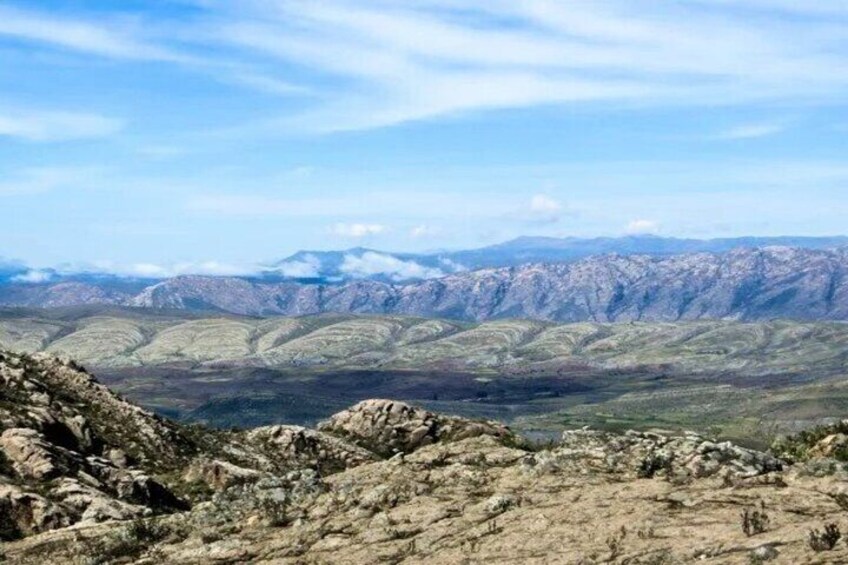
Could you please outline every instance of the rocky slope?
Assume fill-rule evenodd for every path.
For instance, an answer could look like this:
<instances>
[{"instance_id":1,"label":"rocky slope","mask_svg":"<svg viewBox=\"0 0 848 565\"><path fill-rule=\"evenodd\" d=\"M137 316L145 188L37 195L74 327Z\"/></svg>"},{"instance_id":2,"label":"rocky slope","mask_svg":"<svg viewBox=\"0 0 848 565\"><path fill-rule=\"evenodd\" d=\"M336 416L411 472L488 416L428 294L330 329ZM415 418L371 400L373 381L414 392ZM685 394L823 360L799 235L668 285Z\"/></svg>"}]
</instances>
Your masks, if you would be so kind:
<instances>
[{"instance_id":1,"label":"rocky slope","mask_svg":"<svg viewBox=\"0 0 848 565\"><path fill-rule=\"evenodd\" d=\"M848 561L848 545L840 536L848 527L844 511L848 507L847 422L784 441L772 455L690 434L672 437L651 433L610 434L583 429L568 432L545 448L531 447L499 424L445 417L390 400L367 400L330 418L316 431L284 426L218 433L177 426L152 416L114 396L73 364L51 358L4 354L0 360L0 454L0 534L5 540L0 552L8 563L375 563L589 563L672 564L692 562L723 563L836 563Z\"/></svg>"},{"instance_id":2,"label":"rocky slope","mask_svg":"<svg viewBox=\"0 0 848 565\"><path fill-rule=\"evenodd\" d=\"M522 265L518 267L472 271L419 282L399 284L362 280L339 285L259 282L240 278L186 276L162 281L135 294L101 289L94 283L65 283L54 285L15 285L0 289L0 304L30 306L53 306L100 303L128 305L149 308L203 309L253 315L300 315L327 312L348 313L399 314L472 320L516 317L557 321L664 321L706 319L760 320L778 318L809 320L848 320L848 250L814 250L780 247L758 249L740 249L721 254L699 253L661 257L616 255L593 257L571 263Z\"/></svg>"}]
</instances>

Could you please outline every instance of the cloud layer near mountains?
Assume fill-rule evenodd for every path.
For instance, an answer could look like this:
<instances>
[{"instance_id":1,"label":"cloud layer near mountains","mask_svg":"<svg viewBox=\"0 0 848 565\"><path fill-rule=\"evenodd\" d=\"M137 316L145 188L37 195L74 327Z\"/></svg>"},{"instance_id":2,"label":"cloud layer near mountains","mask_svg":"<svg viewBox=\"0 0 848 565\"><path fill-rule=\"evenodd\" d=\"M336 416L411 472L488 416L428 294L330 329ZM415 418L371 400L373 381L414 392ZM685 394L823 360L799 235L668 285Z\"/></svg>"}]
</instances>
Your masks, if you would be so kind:
<instances>
[{"instance_id":1,"label":"cloud layer near mountains","mask_svg":"<svg viewBox=\"0 0 848 565\"><path fill-rule=\"evenodd\" d=\"M302 284L290 281L257 281L238 278L190 276L169 279L143 288L128 288L91 281L20 287L0 286L0 304L38 307L107 304L152 308L197 309L251 315L300 315L330 312L349 313L398 314L476 320L504 318L526 318L567 322L588 321L646 321L712 319L758 320L780 318L808 320L848 320L848 250L812 250L772 247L763 249L739 249L723 254L698 253L659 257L613 255L592 257L569 263L524 265L517 267L472 271L435 279L397 284L372 280L338 284Z\"/></svg>"}]
</instances>

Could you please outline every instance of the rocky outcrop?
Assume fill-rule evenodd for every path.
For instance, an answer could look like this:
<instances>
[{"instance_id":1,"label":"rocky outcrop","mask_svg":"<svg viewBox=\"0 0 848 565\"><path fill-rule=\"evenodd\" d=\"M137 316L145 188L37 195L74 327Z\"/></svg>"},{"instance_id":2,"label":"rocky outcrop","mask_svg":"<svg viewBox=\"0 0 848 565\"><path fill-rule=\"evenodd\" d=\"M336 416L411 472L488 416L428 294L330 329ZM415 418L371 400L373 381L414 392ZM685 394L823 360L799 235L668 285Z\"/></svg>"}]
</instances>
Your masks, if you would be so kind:
<instances>
[{"instance_id":1,"label":"rocky outcrop","mask_svg":"<svg viewBox=\"0 0 848 565\"><path fill-rule=\"evenodd\" d=\"M291 426L272 426L241 432L216 432L169 423L128 405L116 396L102 397L99 383L71 363L4 354L0 368L5 380L0 395L0 557L11 563L83 563L96 556L99 562L152 564L263 563L583 563L747 563L768 560L791 563L848 562L848 545L819 540L845 527L847 466L835 459L813 459L818 452L840 457L846 422L786 441L809 460L802 463L693 434L669 435L646 432L615 433L586 429L565 432L560 440L542 448L530 446L501 425L441 415L392 400L366 400L333 416L317 431ZM163 448L161 461L153 460L155 453L132 444L149 435L153 444L175 438L183 443Z\"/></svg>"},{"instance_id":2,"label":"rocky outcrop","mask_svg":"<svg viewBox=\"0 0 848 565\"><path fill-rule=\"evenodd\" d=\"M513 437L508 428L494 422L478 422L465 419L436 415L420 408L413 407L402 402L387 400L366 400L349 409L336 414L318 426L319 430L340 436L375 453L388 457L397 453L410 453L422 447L442 441L454 441L482 435L488 435L501 438Z\"/></svg>"},{"instance_id":3,"label":"rocky outcrop","mask_svg":"<svg viewBox=\"0 0 848 565\"><path fill-rule=\"evenodd\" d=\"M325 478L310 469L234 482L185 513L151 520L142 528L121 526L77 528L74 537L65 536L62 529L6 545L6 557L15 564L34 558L73 562L92 550L141 563L374 563L639 563L643 564L712 563L742 564L772 560L779 563L840 563L848 559L848 546L840 542L828 551L811 547L809 533L831 523L844 530L844 471L823 478L800 474L770 456L692 435L674 437L645 433L613 434L582 430L565 435L561 444L535 452L508 446L490 435L430 444L404 455L360 465ZM649 476L641 463L652 456L669 456L673 463ZM744 530L744 516L757 512L757 528Z\"/></svg>"},{"instance_id":4,"label":"rocky outcrop","mask_svg":"<svg viewBox=\"0 0 848 565\"><path fill-rule=\"evenodd\" d=\"M244 433L245 444L252 448L254 454L261 454L264 458L264 468L270 471L279 472L296 468L313 468L324 474L328 474L374 461L378 459L373 452L359 447L328 434L298 426L277 425L257 428Z\"/></svg>"},{"instance_id":5,"label":"rocky outcrop","mask_svg":"<svg viewBox=\"0 0 848 565\"><path fill-rule=\"evenodd\" d=\"M786 463L771 455L737 446L729 442L714 442L691 432L679 437L670 437L653 433L630 431L625 434L615 434L591 430L578 430L563 432L561 447L552 453L552 457L529 458L526 463L532 467L555 467L567 462L573 465L576 460L581 467L586 466L611 469L644 478L649 478L660 475L676 483L717 476L725 480L746 479L783 470Z\"/></svg>"},{"instance_id":6,"label":"rocky outcrop","mask_svg":"<svg viewBox=\"0 0 848 565\"><path fill-rule=\"evenodd\" d=\"M276 426L244 432L221 432L185 428L156 416L119 398L73 362L42 355L0 354L0 537L7 539L79 523L98 523L187 510L190 503L206 500L212 492L269 479L291 470L312 469L327 474L378 459L374 454L332 436L296 427ZM197 483L205 484L207 489L197 493Z\"/></svg>"},{"instance_id":7,"label":"rocky outcrop","mask_svg":"<svg viewBox=\"0 0 848 565\"><path fill-rule=\"evenodd\" d=\"M83 464L72 451L48 443L42 434L35 430L27 428L12 428L4 431L0 437L0 447L6 460L11 463L16 474L27 479L42 480L51 479L57 476L74 472Z\"/></svg>"}]
</instances>

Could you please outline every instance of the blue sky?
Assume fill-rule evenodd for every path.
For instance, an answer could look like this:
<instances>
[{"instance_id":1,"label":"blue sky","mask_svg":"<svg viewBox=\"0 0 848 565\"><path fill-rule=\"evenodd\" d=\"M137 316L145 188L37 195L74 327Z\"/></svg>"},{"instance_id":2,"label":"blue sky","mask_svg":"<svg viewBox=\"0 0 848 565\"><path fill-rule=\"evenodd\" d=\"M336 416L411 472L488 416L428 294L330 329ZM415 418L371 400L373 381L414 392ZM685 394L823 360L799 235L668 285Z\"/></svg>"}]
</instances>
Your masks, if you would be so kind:
<instances>
[{"instance_id":1,"label":"blue sky","mask_svg":"<svg viewBox=\"0 0 848 565\"><path fill-rule=\"evenodd\" d=\"M37 267L60 264L88 265L123 273L238 272L301 249L336 249L359 245L407 251L476 247L521 235L586 236L638 233L699 237L790 234L819 235L846 233L848 213L848 3L834 0L585 1L413 0L115 1L51 0L0 3L0 201L6 214L0 228L0 256L19 258Z\"/></svg>"}]
</instances>

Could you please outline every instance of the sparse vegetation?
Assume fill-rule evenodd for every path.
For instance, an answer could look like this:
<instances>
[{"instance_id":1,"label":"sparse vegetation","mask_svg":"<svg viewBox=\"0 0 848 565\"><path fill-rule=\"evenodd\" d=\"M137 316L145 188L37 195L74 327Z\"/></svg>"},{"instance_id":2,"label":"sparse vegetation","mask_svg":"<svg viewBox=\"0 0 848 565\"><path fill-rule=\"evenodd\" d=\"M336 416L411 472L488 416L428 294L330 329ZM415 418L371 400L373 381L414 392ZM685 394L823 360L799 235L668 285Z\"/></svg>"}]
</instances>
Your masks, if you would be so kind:
<instances>
[{"instance_id":1,"label":"sparse vegetation","mask_svg":"<svg viewBox=\"0 0 848 565\"><path fill-rule=\"evenodd\" d=\"M289 507L288 499L284 498L280 499L268 497L263 499L260 504L260 507L267 523L270 527L284 527L290 524Z\"/></svg>"},{"instance_id":2,"label":"sparse vegetation","mask_svg":"<svg viewBox=\"0 0 848 565\"><path fill-rule=\"evenodd\" d=\"M662 471L668 475L671 471L673 461L672 457L664 454L652 453L643 459L638 470L637 475L641 478L652 478L658 473Z\"/></svg>"},{"instance_id":3,"label":"sparse vegetation","mask_svg":"<svg viewBox=\"0 0 848 565\"><path fill-rule=\"evenodd\" d=\"M745 508L741 514L741 526L744 533L749 537L761 534L768 530L770 519L766 512L764 504L758 509Z\"/></svg>"},{"instance_id":4,"label":"sparse vegetation","mask_svg":"<svg viewBox=\"0 0 848 565\"><path fill-rule=\"evenodd\" d=\"M828 551L833 550L842 537L839 527L835 523L824 525L824 530L820 532L817 528L810 531L808 537L808 544L810 548L817 552Z\"/></svg>"},{"instance_id":5,"label":"sparse vegetation","mask_svg":"<svg viewBox=\"0 0 848 565\"><path fill-rule=\"evenodd\" d=\"M369 562L377 545L384 561L399 562L411 554L440 562L469 558L492 559L494 549L503 560L536 559L569 550L569 557L638 565L671 565L685 555L721 560L731 552L742 562L771 562L778 554L789 562L799 562L806 551L826 551L834 563L847 554L837 525L848 502L848 494L834 493L831 483L816 483L818 475L789 472L774 456L693 434L671 435L653 431L618 434L590 429L569 431L540 451L516 451L528 445L496 423L445 416L390 400L369 400L333 416L318 431L275 426L236 433L168 423L125 405L118 406L105 389L65 372L67 365L43 365L29 362L31 378L48 381L41 373L49 366L78 389L65 384L52 419L69 428L77 409L87 418L95 436L121 414L128 415L112 427L124 438L140 438L139 430L149 431L150 443L183 442L192 449L156 474L143 475L158 463L127 457L112 434L92 460L118 477L128 472L139 480L126 495L103 489L100 508L127 510L125 520L51 532L77 520L53 489L59 482L69 488L92 489L74 466L64 467L58 481L37 481L18 475L4 477L0 487L9 486L1 501L30 505L14 516L29 518L26 532L39 531L37 562L122 563L162 563L221 558L240 562L285 556L309 560L318 551L332 561ZM26 427L44 387L36 383L14 389L16 405L0 404ZM703 522L702 509L738 533L693 543L685 533ZM53 427L48 434L7 434L40 449L49 453L58 440L83 455L81 444L75 445ZM826 528L810 532L809 547L797 542L794 513L807 512L813 504ZM157 506L161 487L197 503L190 509ZM34 555L30 540L7 543L12 563ZM129 500L155 513L185 512L134 519L138 508L123 506ZM386 460L374 455L380 441L403 454ZM770 533L761 543L739 544L739 528L748 536ZM590 524L594 535L575 530L576 520L562 519L567 514ZM332 478L317 462L329 456L335 461ZM672 471L673 485L661 480L634 480L634 476L655 478ZM136 453L155 458L157 450L144 445ZM726 478L735 488L721 491L719 478ZM94 401L101 408L82 407Z\"/></svg>"},{"instance_id":6,"label":"sparse vegetation","mask_svg":"<svg viewBox=\"0 0 848 565\"><path fill-rule=\"evenodd\" d=\"M626 528L623 525L618 532L606 539L606 545L610 555L610 560L615 560L620 556L623 550L624 543L628 533Z\"/></svg>"},{"instance_id":7,"label":"sparse vegetation","mask_svg":"<svg viewBox=\"0 0 848 565\"><path fill-rule=\"evenodd\" d=\"M127 559L135 559L142 555L154 545L168 538L185 539L187 532L176 529L152 519L139 518L130 522L122 528L107 536L78 538L77 543L88 558L87 565L103 565Z\"/></svg>"},{"instance_id":8,"label":"sparse vegetation","mask_svg":"<svg viewBox=\"0 0 848 565\"><path fill-rule=\"evenodd\" d=\"M771 450L780 457L795 461L803 461L810 458L810 451L822 441L831 436L848 435L848 419L833 424L818 426L800 432L795 435L780 437L772 444ZM835 445L833 450L828 455L832 458L844 462L848 462L848 441L843 444Z\"/></svg>"}]
</instances>

